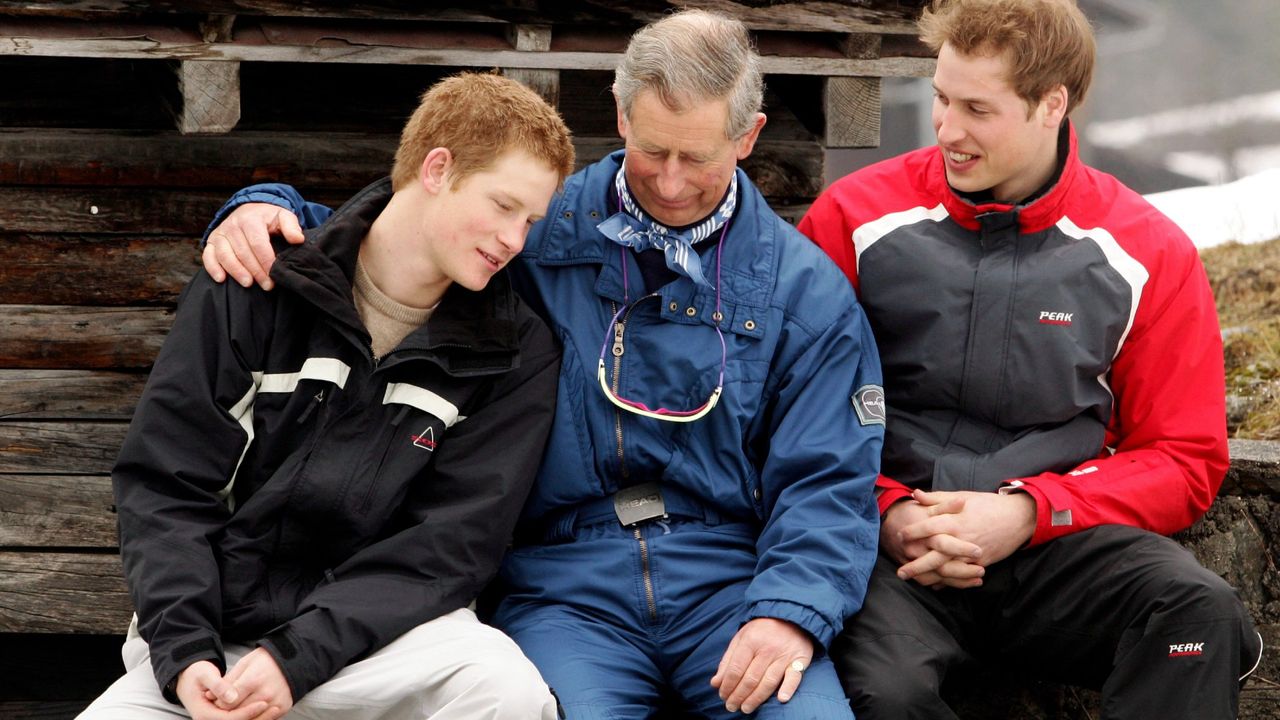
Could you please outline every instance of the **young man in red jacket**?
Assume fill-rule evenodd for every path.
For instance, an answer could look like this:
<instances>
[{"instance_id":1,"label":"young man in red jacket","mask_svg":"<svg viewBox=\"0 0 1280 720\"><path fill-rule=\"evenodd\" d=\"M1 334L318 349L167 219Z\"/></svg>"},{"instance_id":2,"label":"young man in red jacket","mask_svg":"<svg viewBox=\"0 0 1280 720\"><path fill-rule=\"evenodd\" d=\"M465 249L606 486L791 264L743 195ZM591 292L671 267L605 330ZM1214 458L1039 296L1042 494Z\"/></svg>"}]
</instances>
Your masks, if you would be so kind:
<instances>
[{"instance_id":1,"label":"young man in red jacket","mask_svg":"<svg viewBox=\"0 0 1280 720\"><path fill-rule=\"evenodd\" d=\"M1195 248L1175 225L1117 180L1081 164L1068 114L1083 101L1093 70L1094 40L1087 20L1071 0L936 0L920 19L921 38L938 53L933 118L938 144L862 169L827 189L799 225L845 270L870 318L883 362L889 416L878 495L882 515L881 552L866 601L832 649L859 720L956 717L938 694L949 669L974 659L1006 672L1101 688L1106 718L1235 718L1239 685L1260 658L1261 642L1233 589L1164 535L1190 526L1212 503L1227 466L1222 350L1214 302Z\"/></svg>"}]
</instances>

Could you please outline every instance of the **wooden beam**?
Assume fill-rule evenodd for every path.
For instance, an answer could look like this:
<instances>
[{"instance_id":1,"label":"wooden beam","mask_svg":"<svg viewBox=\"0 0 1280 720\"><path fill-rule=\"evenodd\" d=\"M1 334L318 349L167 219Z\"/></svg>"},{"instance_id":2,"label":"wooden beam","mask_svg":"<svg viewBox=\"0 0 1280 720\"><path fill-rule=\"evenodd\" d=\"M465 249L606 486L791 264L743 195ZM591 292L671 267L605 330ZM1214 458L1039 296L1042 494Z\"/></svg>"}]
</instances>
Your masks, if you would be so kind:
<instances>
[{"instance_id":1,"label":"wooden beam","mask_svg":"<svg viewBox=\"0 0 1280 720\"><path fill-rule=\"evenodd\" d=\"M154 25L122 29L130 36L114 38L21 36L8 29L0 35L0 56L40 56L160 60L266 62L333 62L359 64L398 64L485 68L495 67L558 70L613 70L622 55L618 52L554 51L535 53L512 50L449 48L420 48L378 44L373 42L317 45L257 44L237 41L233 43L201 43L198 38L160 39L167 35ZM910 57L883 58L870 60L830 57L796 56L764 56L760 63L765 74L873 77L931 75L934 63L933 59Z\"/></svg>"},{"instance_id":2,"label":"wooden beam","mask_svg":"<svg viewBox=\"0 0 1280 720\"><path fill-rule=\"evenodd\" d=\"M171 311L151 308L110 308L22 305L0 305L0 368L117 370L150 368L172 322Z\"/></svg>"},{"instance_id":3,"label":"wooden beam","mask_svg":"<svg viewBox=\"0 0 1280 720\"><path fill-rule=\"evenodd\" d=\"M365 184L387 173L397 140L391 136L368 137L338 133L253 133L183 138L175 133L36 131L0 131L0 227L19 238L70 233L65 249L91 241L90 235L125 233L156 236L157 243L190 236L191 247L231 191L254 182L287 182L304 189L310 201L340 203ZM806 169L755 177L765 197L795 197L797 187L820 182L821 174L806 180L811 158L822 153L818 143L799 141L798 124L784 121L781 108L774 111L752 157L742 163L748 170L769 153L799 153L793 160ZM619 138L578 134L573 138L580 167L622 146ZM0 250L17 265L25 249L20 240L7 247L0 235ZM4 185L94 185L92 189L61 187L4 187ZM226 191L212 192L189 189L209 186L226 187ZM178 245L165 252L172 259L184 252ZM176 189L137 191L136 186L158 186ZM115 297L129 292L123 288L114 291ZM152 283L133 277L130 282ZM7 291L0 283L0 299ZM99 302L115 304L104 296Z\"/></svg>"},{"instance_id":4,"label":"wooden beam","mask_svg":"<svg viewBox=\"0 0 1280 720\"><path fill-rule=\"evenodd\" d=\"M213 215L226 199L228 192L202 192L185 190L140 192L136 189L97 187L87 191L83 188L43 187L0 187L0 228L9 233L129 233L141 235L188 235L194 240L200 236Z\"/></svg>"},{"instance_id":5,"label":"wooden beam","mask_svg":"<svg viewBox=\"0 0 1280 720\"><path fill-rule=\"evenodd\" d=\"M84 305L126 306L172 304L193 275L200 267L197 243L192 236L128 236L36 234L0 234L0 274L4 279L0 286L0 305Z\"/></svg>"},{"instance_id":6,"label":"wooden beam","mask_svg":"<svg viewBox=\"0 0 1280 720\"><path fill-rule=\"evenodd\" d=\"M110 473L126 434L128 424L122 422L1 422L0 427L0 473L89 475Z\"/></svg>"},{"instance_id":7,"label":"wooden beam","mask_svg":"<svg viewBox=\"0 0 1280 720\"><path fill-rule=\"evenodd\" d=\"M880 142L881 98L881 79L860 77L829 77L824 81L823 94L824 119L824 146L829 148L879 147ZM853 35L844 37L840 49L848 57L862 59L878 58L881 50L881 38L877 35Z\"/></svg>"},{"instance_id":8,"label":"wooden beam","mask_svg":"<svg viewBox=\"0 0 1280 720\"><path fill-rule=\"evenodd\" d=\"M625 3L590 2L574 3L514 3L509 0L474 0L452 2L408 3L398 0L310 0L304 3L288 0L149 0L143 5L149 13L176 13L237 14L247 16L322 18L353 18L400 21L557 23L633 29L664 16L675 5L713 10L739 18L753 30L832 32L873 32L914 34L914 19L924 0L773 0L767 3L724 0L631 0ZM38 17L74 17L95 19L116 14L137 13L141 4L136 0L0 0L0 13Z\"/></svg>"},{"instance_id":9,"label":"wooden beam","mask_svg":"<svg viewBox=\"0 0 1280 720\"><path fill-rule=\"evenodd\" d=\"M118 634L127 629L133 609L123 577L123 570L118 556L110 554L36 552L0 552L0 632Z\"/></svg>"},{"instance_id":10,"label":"wooden beam","mask_svg":"<svg viewBox=\"0 0 1280 720\"><path fill-rule=\"evenodd\" d=\"M240 70L238 62L189 60L181 60L176 69L181 100L181 108L175 111L179 131L184 134L220 134L228 132L239 122L241 112L240 93Z\"/></svg>"},{"instance_id":11,"label":"wooden beam","mask_svg":"<svg viewBox=\"0 0 1280 720\"><path fill-rule=\"evenodd\" d=\"M828 148L859 148L878 147L880 143L881 97L881 79L875 78L830 77L825 80L823 98L826 123L823 145Z\"/></svg>"},{"instance_id":12,"label":"wooden beam","mask_svg":"<svg viewBox=\"0 0 1280 720\"><path fill-rule=\"evenodd\" d=\"M116 549L117 545L117 525L110 479L107 475L0 475L0 529L0 547Z\"/></svg>"},{"instance_id":13,"label":"wooden beam","mask_svg":"<svg viewBox=\"0 0 1280 720\"><path fill-rule=\"evenodd\" d=\"M209 15L198 24L203 42L230 42L233 38L233 28L236 17L234 14L221 14L215 13Z\"/></svg>"},{"instance_id":14,"label":"wooden beam","mask_svg":"<svg viewBox=\"0 0 1280 720\"><path fill-rule=\"evenodd\" d=\"M7 422L38 420L112 420L127 421L131 416L145 384L146 375L138 372L54 370L0 369L0 418Z\"/></svg>"},{"instance_id":15,"label":"wooden beam","mask_svg":"<svg viewBox=\"0 0 1280 720\"><path fill-rule=\"evenodd\" d=\"M503 68L503 74L526 85L536 92L553 107L557 107L559 101L560 81L560 74L558 70L541 70L522 68ZM543 53L551 50L551 27L544 25L528 25L514 24L507 27L508 40L517 51Z\"/></svg>"},{"instance_id":16,"label":"wooden beam","mask_svg":"<svg viewBox=\"0 0 1280 720\"><path fill-rule=\"evenodd\" d=\"M257 182L288 182L312 191L337 189L349 193L389 173L398 143L398 134L287 132L238 132L228 135L184 136L175 132L0 128L0 185L141 186L176 189L226 188L226 192ZM209 220L208 215L184 226L193 227ZM65 226L56 232L68 232ZM12 225L2 226L12 232Z\"/></svg>"}]
</instances>

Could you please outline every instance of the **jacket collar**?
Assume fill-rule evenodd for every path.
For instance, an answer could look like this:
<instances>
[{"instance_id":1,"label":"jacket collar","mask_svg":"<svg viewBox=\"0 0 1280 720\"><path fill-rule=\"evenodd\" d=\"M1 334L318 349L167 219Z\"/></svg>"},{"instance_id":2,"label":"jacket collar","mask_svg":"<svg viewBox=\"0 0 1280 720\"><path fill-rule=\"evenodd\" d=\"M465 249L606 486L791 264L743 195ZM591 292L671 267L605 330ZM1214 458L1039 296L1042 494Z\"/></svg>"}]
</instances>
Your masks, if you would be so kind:
<instances>
[{"instance_id":1,"label":"jacket collar","mask_svg":"<svg viewBox=\"0 0 1280 720\"><path fill-rule=\"evenodd\" d=\"M619 247L595 227L617 210L609 204L610 189L626 151L620 149L570 177L549 210L544 231L532 233L522 255L528 260L543 266L590 264L601 265L601 272L596 287L598 293L615 300L622 299L621 261L634 263L633 259L619 252ZM774 216L763 197L742 170L738 167L739 205L729 225L727 235L721 239L722 283L721 296L727 302L760 306L769 304L776 275L777 223L762 221ZM690 298L696 293L715 293L705 289L699 290L689 278L679 277L663 293ZM704 273L714 282L716 259L703 260ZM638 268L632 265L631 276L638 279Z\"/></svg>"},{"instance_id":2,"label":"jacket collar","mask_svg":"<svg viewBox=\"0 0 1280 720\"><path fill-rule=\"evenodd\" d=\"M342 333L367 350L370 338L355 308L352 293L354 270L360 245L393 193L390 178L381 179L364 188L333 214L322 226L307 231L303 245L277 245L278 255L270 274L282 288L291 290L331 318ZM478 293L452 283L425 325L408 335L394 351L395 362L425 355L455 375L514 368L519 345L516 299L506 273L500 272Z\"/></svg>"},{"instance_id":3,"label":"jacket collar","mask_svg":"<svg viewBox=\"0 0 1280 720\"><path fill-rule=\"evenodd\" d=\"M950 216L966 229L977 230L982 223L980 216L996 214L1009 214L1015 216L1021 233L1038 232L1054 225L1066 214L1068 202L1076 193L1082 166L1078 156L1077 139L1073 124L1068 119L1062 127L1059 144L1060 152L1065 148L1065 159L1059 161L1060 169L1047 188L1033 197L1029 202L1012 204L995 202L976 203L955 191L947 182L944 162L940 151L935 147L930 157L926 176L930 195L940 197Z\"/></svg>"}]
</instances>

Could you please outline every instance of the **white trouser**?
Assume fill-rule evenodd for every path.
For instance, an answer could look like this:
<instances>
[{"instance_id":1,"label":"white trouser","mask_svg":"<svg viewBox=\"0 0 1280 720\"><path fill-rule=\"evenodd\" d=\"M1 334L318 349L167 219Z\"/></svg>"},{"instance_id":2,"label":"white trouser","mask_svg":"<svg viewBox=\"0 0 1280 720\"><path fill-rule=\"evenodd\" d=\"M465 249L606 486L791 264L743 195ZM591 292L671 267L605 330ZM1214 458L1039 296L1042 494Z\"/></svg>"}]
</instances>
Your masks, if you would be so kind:
<instances>
[{"instance_id":1,"label":"white trouser","mask_svg":"<svg viewBox=\"0 0 1280 720\"><path fill-rule=\"evenodd\" d=\"M348 666L297 701L285 718L319 720L370 720L525 719L556 720L556 704L541 676L510 638L495 629L481 623L470 609L461 609L414 628L369 657ZM147 644L137 633L135 619L121 651L127 673L112 685L78 717L82 720L140 720L189 718L185 708L165 701L152 672ZM244 645L225 646L228 668L253 649Z\"/></svg>"}]
</instances>

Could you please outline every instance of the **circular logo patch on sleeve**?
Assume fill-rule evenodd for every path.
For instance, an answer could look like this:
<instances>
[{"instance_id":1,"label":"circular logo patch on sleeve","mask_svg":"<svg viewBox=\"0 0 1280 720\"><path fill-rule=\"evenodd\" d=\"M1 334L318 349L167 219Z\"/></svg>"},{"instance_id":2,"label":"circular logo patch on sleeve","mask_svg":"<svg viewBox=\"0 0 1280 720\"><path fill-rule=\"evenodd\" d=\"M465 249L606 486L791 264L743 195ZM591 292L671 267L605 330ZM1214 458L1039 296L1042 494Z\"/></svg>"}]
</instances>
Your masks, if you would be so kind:
<instances>
[{"instance_id":1,"label":"circular logo patch on sleeve","mask_svg":"<svg viewBox=\"0 0 1280 720\"><path fill-rule=\"evenodd\" d=\"M883 388L877 385L863 385L850 398L861 425L871 425L875 424L884 425L886 420L886 407Z\"/></svg>"}]
</instances>

